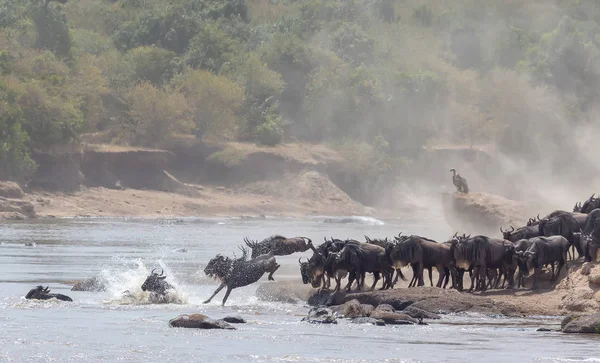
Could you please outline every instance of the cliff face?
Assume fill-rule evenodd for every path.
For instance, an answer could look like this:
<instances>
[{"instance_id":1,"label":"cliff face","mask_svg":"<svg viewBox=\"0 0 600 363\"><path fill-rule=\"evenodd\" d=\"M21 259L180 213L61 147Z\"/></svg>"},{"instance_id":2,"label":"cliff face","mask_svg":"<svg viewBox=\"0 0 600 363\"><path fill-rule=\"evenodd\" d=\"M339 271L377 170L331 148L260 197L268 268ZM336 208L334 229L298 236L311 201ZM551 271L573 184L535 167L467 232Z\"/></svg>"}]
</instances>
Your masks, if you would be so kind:
<instances>
[{"instance_id":1,"label":"cliff face","mask_svg":"<svg viewBox=\"0 0 600 363\"><path fill-rule=\"evenodd\" d=\"M533 207L525 203L508 199L501 196L479 192L468 193L470 194L450 193L443 193L442 200L445 217L448 223L454 230L469 234L481 234L498 235L500 226L506 228L510 225L517 227L525 224L529 217L536 214Z\"/></svg>"}]
</instances>

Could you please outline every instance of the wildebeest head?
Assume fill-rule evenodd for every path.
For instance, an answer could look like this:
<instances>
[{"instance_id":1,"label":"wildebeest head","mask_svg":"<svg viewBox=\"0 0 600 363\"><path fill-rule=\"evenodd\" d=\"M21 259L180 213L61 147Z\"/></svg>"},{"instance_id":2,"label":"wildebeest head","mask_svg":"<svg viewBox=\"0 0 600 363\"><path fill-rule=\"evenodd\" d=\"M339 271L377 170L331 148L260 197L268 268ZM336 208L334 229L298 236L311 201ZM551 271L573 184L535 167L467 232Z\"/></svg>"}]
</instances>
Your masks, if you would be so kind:
<instances>
[{"instance_id":1,"label":"wildebeest head","mask_svg":"<svg viewBox=\"0 0 600 363\"><path fill-rule=\"evenodd\" d=\"M305 262L301 262L301 256L298 260L300 267L300 271L303 283L303 284L307 284L312 281L311 280L311 276L309 274L308 267L309 269L309 264L308 260Z\"/></svg>"},{"instance_id":2,"label":"wildebeest head","mask_svg":"<svg viewBox=\"0 0 600 363\"><path fill-rule=\"evenodd\" d=\"M529 251L515 251L515 253L513 257L519 269L523 276L528 276L529 274L529 270L531 265L530 261L533 257Z\"/></svg>"},{"instance_id":3,"label":"wildebeest head","mask_svg":"<svg viewBox=\"0 0 600 363\"><path fill-rule=\"evenodd\" d=\"M219 254L211 259L208 263L204 270L205 275L209 277L216 278L222 280L227 274L231 269L233 262L231 258Z\"/></svg>"},{"instance_id":4,"label":"wildebeest head","mask_svg":"<svg viewBox=\"0 0 600 363\"><path fill-rule=\"evenodd\" d=\"M510 240L512 234L515 230L513 226L509 226L511 227L511 229L510 231L506 230L503 230L501 226L500 229L500 230L503 235L503 239L508 240Z\"/></svg>"},{"instance_id":5,"label":"wildebeest head","mask_svg":"<svg viewBox=\"0 0 600 363\"><path fill-rule=\"evenodd\" d=\"M322 276L325 272L325 266L326 258L322 254L318 253L314 253L312 257L308 260L307 264L306 273L307 271L308 280L315 289L320 286Z\"/></svg>"},{"instance_id":6,"label":"wildebeest head","mask_svg":"<svg viewBox=\"0 0 600 363\"><path fill-rule=\"evenodd\" d=\"M591 261L595 261L597 258L598 251L600 248L600 240L597 239L593 234L589 234L581 233L581 237L583 240L585 245L586 245L585 249L587 250L586 253L586 259L589 259Z\"/></svg>"},{"instance_id":7,"label":"wildebeest head","mask_svg":"<svg viewBox=\"0 0 600 363\"><path fill-rule=\"evenodd\" d=\"M161 270L161 274L154 273L155 269L153 269L150 274L142 285L141 287L143 291L147 291L154 292L164 295L168 289L172 287L165 281L166 277L163 270Z\"/></svg>"},{"instance_id":8,"label":"wildebeest head","mask_svg":"<svg viewBox=\"0 0 600 363\"><path fill-rule=\"evenodd\" d=\"M42 293L48 293L50 292L49 287L48 285L45 289L42 285L38 285L36 288L36 290Z\"/></svg>"}]
</instances>

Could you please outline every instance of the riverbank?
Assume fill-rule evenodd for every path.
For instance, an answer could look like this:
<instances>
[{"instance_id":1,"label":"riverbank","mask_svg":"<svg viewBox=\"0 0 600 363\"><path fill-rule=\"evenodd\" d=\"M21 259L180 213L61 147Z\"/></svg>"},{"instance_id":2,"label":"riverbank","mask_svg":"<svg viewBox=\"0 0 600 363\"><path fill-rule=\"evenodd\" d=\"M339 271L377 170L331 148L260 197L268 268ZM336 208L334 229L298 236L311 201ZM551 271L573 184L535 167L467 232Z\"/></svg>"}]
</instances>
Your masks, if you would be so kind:
<instances>
[{"instance_id":1,"label":"riverbank","mask_svg":"<svg viewBox=\"0 0 600 363\"><path fill-rule=\"evenodd\" d=\"M25 194L23 198L33 204L38 217L185 217L189 216L202 217L273 216L282 216L297 217L309 215L367 215L373 211L351 201L312 200L308 202L286 198L278 198L273 196L250 193L223 187L210 187L196 186L197 195L193 196L150 190L141 190L133 189L117 190L100 187L82 187L79 191L67 193L37 191Z\"/></svg>"}]
</instances>

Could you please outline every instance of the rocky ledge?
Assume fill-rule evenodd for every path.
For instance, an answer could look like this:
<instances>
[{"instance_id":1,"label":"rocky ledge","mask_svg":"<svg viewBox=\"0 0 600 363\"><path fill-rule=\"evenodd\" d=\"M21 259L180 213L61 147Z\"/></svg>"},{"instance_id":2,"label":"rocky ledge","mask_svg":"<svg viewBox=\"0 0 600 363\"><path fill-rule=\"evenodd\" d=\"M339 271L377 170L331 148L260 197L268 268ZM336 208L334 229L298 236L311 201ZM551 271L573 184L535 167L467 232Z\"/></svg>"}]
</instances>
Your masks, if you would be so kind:
<instances>
[{"instance_id":1,"label":"rocky ledge","mask_svg":"<svg viewBox=\"0 0 600 363\"><path fill-rule=\"evenodd\" d=\"M335 306L342 305L354 300L363 305L370 305L376 307L387 305L396 311L408 312L412 311L416 318L430 318L436 314L462 313L466 312L479 313L491 315L520 316L524 315L514 305L503 302L495 301L490 298L477 296L452 290L447 290L430 287L411 289L407 288L390 290L350 293L339 292L335 293L325 291L314 294L307 302L311 305L318 306L322 305L329 306Z\"/></svg>"},{"instance_id":2,"label":"rocky ledge","mask_svg":"<svg viewBox=\"0 0 600 363\"><path fill-rule=\"evenodd\" d=\"M37 216L33 204L27 201L21 199L25 194L18 184L11 182L0 182L0 220L22 220L30 218L36 218Z\"/></svg>"},{"instance_id":3,"label":"rocky ledge","mask_svg":"<svg viewBox=\"0 0 600 363\"><path fill-rule=\"evenodd\" d=\"M600 313L594 313L596 314L584 315L570 315L564 318L561 324L561 328L562 332L567 333L573 333L600 334Z\"/></svg>"},{"instance_id":4,"label":"rocky ledge","mask_svg":"<svg viewBox=\"0 0 600 363\"><path fill-rule=\"evenodd\" d=\"M443 193L442 200L444 215L449 225L456 231L469 231L469 233L488 234L497 235L501 226L506 228L510 225L519 226L523 225L531 215L535 215L533 206L527 204L523 202L508 199L501 196L480 192L474 192L469 194L453 193Z\"/></svg>"}]
</instances>

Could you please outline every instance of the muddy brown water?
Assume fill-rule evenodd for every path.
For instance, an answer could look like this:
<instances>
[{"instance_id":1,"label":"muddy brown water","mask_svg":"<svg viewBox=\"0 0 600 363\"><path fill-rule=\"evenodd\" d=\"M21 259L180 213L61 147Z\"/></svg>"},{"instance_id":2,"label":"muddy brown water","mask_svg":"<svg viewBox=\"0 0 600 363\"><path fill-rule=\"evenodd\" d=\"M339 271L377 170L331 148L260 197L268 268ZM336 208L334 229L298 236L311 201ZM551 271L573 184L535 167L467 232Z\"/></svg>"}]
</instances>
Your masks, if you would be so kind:
<instances>
[{"instance_id":1,"label":"muddy brown water","mask_svg":"<svg viewBox=\"0 0 600 363\"><path fill-rule=\"evenodd\" d=\"M502 362L553 362L600 361L600 339L592 336L565 335L555 332L535 332L540 327L558 328L559 320L551 317L532 317L525 319L494 318L476 315L452 315L424 326L389 326L383 327L355 325L343 320L333 326L318 326L300 322L309 308L303 304L287 304L259 300L255 295L257 284L233 291L226 307L220 307L223 291L208 306L200 303L214 291L216 284L201 273L207 261L217 253L232 255L244 237L258 239L277 233L289 236L308 236L318 244L326 236L352 238L392 236L399 232L423 234L440 241L453 233L444 223L425 223L409 219L381 221L357 218L347 223L323 223L324 217L302 219L272 219L260 220L187 218L174 220L116 219L62 219L0 224L0 362L192 362L460 362L471 361ZM216 318L238 314L249 321L234 331L208 331L168 328L168 320L180 314L197 312ZM146 296L139 287L150 270L157 267L164 269L168 281L176 286L178 293L172 304L159 305L149 304ZM24 300L27 291L38 284L49 285L52 291L72 296L74 303ZM108 291L99 293L70 291L67 281L84 279L99 275L109 280ZM297 255L277 258L282 267L274 274L277 280L300 280ZM133 297L123 299L121 292L128 289Z\"/></svg>"}]
</instances>

